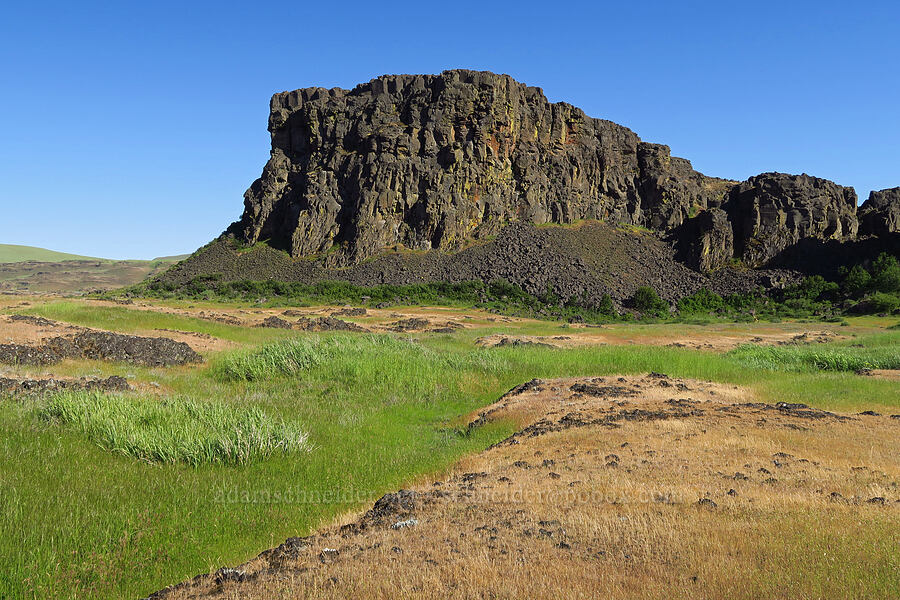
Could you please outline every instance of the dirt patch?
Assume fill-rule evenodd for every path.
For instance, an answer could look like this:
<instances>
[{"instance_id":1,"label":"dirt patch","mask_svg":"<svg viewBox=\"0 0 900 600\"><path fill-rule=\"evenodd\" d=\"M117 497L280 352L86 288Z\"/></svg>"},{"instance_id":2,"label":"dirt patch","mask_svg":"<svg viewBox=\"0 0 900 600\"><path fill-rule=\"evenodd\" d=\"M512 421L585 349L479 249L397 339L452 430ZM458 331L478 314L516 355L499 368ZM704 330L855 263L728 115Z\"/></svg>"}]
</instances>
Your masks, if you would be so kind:
<instances>
[{"instance_id":1,"label":"dirt patch","mask_svg":"<svg viewBox=\"0 0 900 600\"><path fill-rule=\"evenodd\" d=\"M865 374L873 377L895 381L900 381L900 370L880 369L874 369Z\"/></svg>"},{"instance_id":2,"label":"dirt patch","mask_svg":"<svg viewBox=\"0 0 900 600\"><path fill-rule=\"evenodd\" d=\"M69 379L63 378L33 379L24 379L0 378L0 393L11 393L15 395L28 395L67 390L93 390L109 392L131 391L132 387L125 378L117 376L111 376L104 379L92 378Z\"/></svg>"},{"instance_id":3,"label":"dirt patch","mask_svg":"<svg viewBox=\"0 0 900 600\"><path fill-rule=\"evenodd\" d=\"M66 359L82 359L118 361L148 366L169 366L203 362L202 357L193 350L188 344L163 337L144 337L97 331L83 331L73 335L46 339L39 347L20 344L0 344L0 363L32 365L51 365Z\"/></svg>"},{"instance_id":4,"label":"dirt patch","mask_svg":"<svg viewBox=\"0 0 900 600\"><path fill-rule=\"evenodd\" d=\"M900 438L896 435L897 419L878 415L841 415L797 404L759 402L737 387L651 373L643 376L533 380L516 387L469 421L470 430L498 420L517 422L519 431L486 451L461 461L448 476L382 496L367 512L351 515L309 537L293 538L234 569L222 569L158 593L156 598L266 598L413 597L423 595L453 597L559 597L563 585L566 597L671 597L671 590L686 589L682 597L728 597L748 582L766 579L769 562L721 561L721 556L770 556L777 552L793 519L805 519L800 527L826 528L828 535L853 535L862 520L900 518L900 495L894 483L900 476Z\"/></svg>"},{"instance_id":5,"label":"dirt patch","mask_svg":"<svg viewBox=\"0 0 900 600\"><path fill-rule=\"evenodd\" d=\"M0 317L0 342L31 345L40 344L43 340L63 334L69 334L86 330L86 328L61 323L40 317L35 317L28 315L9 315Z\"/></svg>"}]
</instances>

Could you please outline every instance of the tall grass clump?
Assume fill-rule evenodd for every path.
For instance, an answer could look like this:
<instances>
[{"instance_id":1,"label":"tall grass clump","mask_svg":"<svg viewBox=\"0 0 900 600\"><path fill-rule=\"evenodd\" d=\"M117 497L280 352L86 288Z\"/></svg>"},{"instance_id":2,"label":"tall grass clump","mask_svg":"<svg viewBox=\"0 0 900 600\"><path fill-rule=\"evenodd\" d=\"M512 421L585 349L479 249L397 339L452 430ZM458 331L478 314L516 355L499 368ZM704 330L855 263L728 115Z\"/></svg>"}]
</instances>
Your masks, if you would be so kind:
<instances>
[{"instance_id":1,"label":"tall grass clump","mask_svg":"<svg viewBox=\"0 0 900 600\"><path fill-rule=\"evenodd\" d=\"M181 398L164 399L118 395L107 395L97 392L64 392L53 396L35 408L36 415L41 421L74 429L108 451L155 463L184 463L194 466L205 464L243 465L278 453L292 453L308 450L307 434L295 424L272 418L257 407L239 407L219 402L197 402Z\"/></svg>"},{"instance_id":2,"label":"tall grass clump","mask_svg":"<svg viewBox=\"0 0 900 600\"><path fill-rule=\"evenodd\" d=\"M219 379L230 381L244 380L248 381L265 380L273 377L297 375L326 360L334 349L334 343L324 343L319 337L306 337L289 339L263 345L255 349L230 353L214 363L212 370Z\"/></svg>"},{"instance_id":3,"label":"tall grass clump","mask_svg":"<svg viewBox=\"0 0 900 600\"><path fill-rule=\"evenodd\" d=\"M217 378L227 381L263 381L274 377L297 376L328 361L341 357L345 361L353 356L415 351L411 342L385 335L351 336L307 336L288 339L266 344L254 349L232 352L221 357L213 364L212 371ZM418 347L419 352L425 349Z\"/></svg>"},{"instance_id":4,"label":"tall grass clump","mask_svg":"<svg viewBox=\"0 0 900 600\"><path fill-rule=\"evenodd\" d=\"M438 352L407 338L384 335L354 335L306 336L273 342L253 349L237 351L224 355L214 362L211 373L219 379L226 381L263 381L277 377L291 377L298 376L331 362L333 370L352 371L357 367L379 371L381 376L394 372L410 369L471 368L495 372L503 367L496 359L483 350L464 355Z\"/></svg>"},{"instance_id":5,"label":"tall grass clump","mask_svg":"<svg viewBox=\"0 0 900 600\"><path fill-rule=\"evenodd\" d=\"M730 358L748 367L764 369L796 371L857 371L863 369L900 369L900 346L882 346L858 347L830 345L826 346L811 345L805 346L761 346L746 343L725 354Z\"/></svg>"}]
</instances>

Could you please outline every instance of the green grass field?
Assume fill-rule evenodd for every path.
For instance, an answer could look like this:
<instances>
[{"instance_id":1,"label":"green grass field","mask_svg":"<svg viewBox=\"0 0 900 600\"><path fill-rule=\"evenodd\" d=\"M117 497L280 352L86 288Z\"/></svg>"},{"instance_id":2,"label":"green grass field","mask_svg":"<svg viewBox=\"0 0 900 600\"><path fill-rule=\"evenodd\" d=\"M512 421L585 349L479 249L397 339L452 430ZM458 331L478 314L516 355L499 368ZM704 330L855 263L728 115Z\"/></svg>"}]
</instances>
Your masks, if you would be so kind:
<instances>
[{"instance_id":1,"label":"green grass field","mask_svg":"<svg viewBox=\"0 0 900 600\"><path fill-rule=\"evenodd\" d=\"M900 331L886 329L896 321L871 317L858 323L868 331L847 342L815 346L823 361L791 346L770 351L744 347L724 354L658 346L613 346L558 349L539 347L477 348L473 339L492 330L463 330L450 335L316 334L234 326L178 315L65 301L34 305L26 312L71 323L133 333L162 328L205 333L241 344L238 349L208 354L204 367L150 368L86 361L67 361L53 372L73 376L125 375L141 392L106 397L77 393L35 400L0 400L0 598L116 598L141 596L204 571L244 561L292 536L308 534L327 519L364 506L412 479L447 468L462 455L482 449L512 432L512 425L503 423L469 432L462 425L462 417L496 400L503 392L531 378L662 371L674 376L699 378L749 387L762 402L800 402L830 410L900 412L900 386L892 381L855 375L858 364L897 369ZM522 331L559 334L564 330L558 323L529 323ZM633 325L635 332L654 327L691 328L695 325ZM233 449L254 445L243 460L235 460ZM16 373L38 375L43 368L16 367Z\"/></svg>"},{"instance_id":2,"label":"green grass field","mask_svg":"<svg viewBox=\"0 0 900 600\"><path fill-rule=\"evenodd\" d=\"M28 261L53 262L57 262L79 260L88 260L95 261L103 259L60 252L42 248L22 245L0 244L0 263L8 263Z\"/></svg>"}]
</instances>

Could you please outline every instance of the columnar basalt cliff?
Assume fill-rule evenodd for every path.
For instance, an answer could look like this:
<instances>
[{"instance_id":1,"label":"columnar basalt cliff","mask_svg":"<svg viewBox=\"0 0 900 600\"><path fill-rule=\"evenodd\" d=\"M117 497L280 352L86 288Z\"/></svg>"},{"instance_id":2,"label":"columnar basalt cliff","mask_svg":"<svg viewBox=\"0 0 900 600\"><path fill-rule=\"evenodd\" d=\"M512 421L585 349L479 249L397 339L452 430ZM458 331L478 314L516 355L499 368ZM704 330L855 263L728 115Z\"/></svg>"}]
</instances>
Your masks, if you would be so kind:
<instances>
[{"instance_id":1,"label":"columnar basalt cliff","mask_svg":"<svg viewBox=\"0 0 900 600\"><path fill-rule=\"evenodd\" d=\"M701 274L722 270L737 261L751 268L806 267L819 259L821 247L837 257L851 241L857 255L896 244L900 222L900 188L873 193L857 215L855 190L807 175L765 173L740 182L708 177L694 170L688 160L671 156L667 146L643 142L633 131L609 121L591 118L567 103L549 103L541 90L489 72L454 70L435 75L385 75L350 90L309 88L274 95L268 123L273 150L260 178L246 191L243 215L212 248L205 249L165 276L172 281L211 271L252 278L272 277L271 269L243 273L241 265L260 265L259 260L239 257L229 243L251 245L261 241L296 258L316 258L294 268L279 263L278 276L299 280L329 278L390 283L437 278L452 280L475 276L509 277L530 290L544 290L547 285L585 297L599 296L589 281L614 280L610 255L615 227L650 229L640 242L655 262L631 274L627 288L642 279L656 283L675 277L668 296L716 281L736 282L732 275L695 280L673 272L674 258ZM521 246L541 237L527 228L543 224L573 224L581 221L605 223L576 234L561 234L555 244L584 245L586 260L571 263L580 274L572 285L547 276L547 269L561 269L553 247L518 251L516 269L502 267L503 245ZM428 251L422 261L395 251ZM420 265L390 271L396 262ZM611 284L606 288L615 296L626 292ZM470 252L472 245L484 245L484 251Z\"/></svg>"},{"instance_id":2,"label":"columnar basalt cliff","mask_svg":"<svg viewBox=\"0 0 900 600\"><path fill-rule=\"evenodd\" d=\"M438 75L384 76L350 90L312 88L274 95L271 104L272 155L261 176L245 194L245 215L230 229L248 244L263 239L297 257L335 250L332 261L352 264L398 244L411 249L456 250L469 240L493 236L508 222L569 223L588 218L667 231L681 224L689 214L721 204L732 182L707 177L693 170L688 161L670 156L669 147L642 142L631 130L611 122L587 117L581 110L564 103L550 104L540 89L519 84L510 77L486 72L448 71Z\"/></svg>"}]
</instances>

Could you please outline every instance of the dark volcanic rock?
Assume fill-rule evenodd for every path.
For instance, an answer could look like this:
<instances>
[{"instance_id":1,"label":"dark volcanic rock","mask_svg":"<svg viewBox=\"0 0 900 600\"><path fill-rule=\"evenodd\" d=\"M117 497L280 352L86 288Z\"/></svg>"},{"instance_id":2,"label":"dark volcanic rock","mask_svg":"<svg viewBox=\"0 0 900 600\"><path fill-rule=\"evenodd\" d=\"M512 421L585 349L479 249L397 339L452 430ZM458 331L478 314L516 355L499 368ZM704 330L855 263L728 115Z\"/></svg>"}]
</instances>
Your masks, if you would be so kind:
<instances>
[{"instance_id":1,"label":"dark volcanic rock","mask_svg":"<svg viewBox=\"0 0 900 600\"><path fill-rule=\"evenodd\" d=\"M879 191L872 191L868 199L859 209L858 214L860 235L872 235L883 236L891 233L900 232L900 187L896 187Z\"/></svg>"},{"instance_id":2,"label":"dark volcanic rock","mask_svg":"<svg viewBox=\"0 0 900 600\"><path fill-rule=\"evenodd\" d=\"M757 267L765 265L785 249L805 239L832 240L853 240L857 234L856 208L857 196L852 188L840 186L830 181L804 175L797 176L778 173L766 173L752 177L733 189L726 208L734 229L734 255L748 266Z\"/></svg>"},{"instance_id":3,"label":"dark volcanic rock","mask_svg":"<svg viewBox=\"0 0 900 600\"><path fill-rule=\"evenodd\" d=\"M582 219L597 219L667 230L680 224L691 210L721 204L731 183L697 174L687 160L671 157L667 146L644 143L632 131L609 121L590 118L579 109L564 103L551 104L539 88L526 86L506 75L460 70L433 75L385 75L351 90L311 88L277 94L272 98L269 124L273 151L262 175L245 194L245 212L230 230L248 244L263 239L297 257L322 253L337 245L339 252L328 254L332 264L355 263L399 243L406 248L456 250L468 240L495 235L506 222L567 223Z\"/></svg>"},{"instance_id":4,"label":"dark volcanic rock","mask_svg":"<svg viewBox=\"0 0 900 600\"><path fill-rule=\"evenodd\" d=\"M313 319L302 317L297 321L297 328L302 330L318 332L327 331L339 331L366 332L366 329L354 323L328 316Z\"/></svg>"},{"instance_id":5,"label":"dark volcanic rock","mask_svg":"<svg viewBox=\"0 0 900 600\"><path fill-rule=\"evenodd\" d=\"M290 329L294 326L289 322L276 316L269 316L255 326L258 326L256 327L273 328Z\"/></svg>"},{"instance_id":6,"label":"dark volcanic rock","mask_svg":"<svg viewBox=\"0 0 900 600\"><path fill-rule=\"evenodd\" d=\"M88 390L111 391L128 391L132 389L125 378L117 376L111 376L105 379L91 378L83 378L75 380L57 379L20 379L0 378L0 392L7 392L15 394L38 394L48 392L64 390Z\"/></svg>"},{"instance_id":7,"label":"dark volcanic rock","mask_svg":"<svg viewBox=\"0 0 900 600\"><path fill-rule=\"evenodd\" d=\"M713 208L685 221L682 227L677 230L674 237L677 245L679 259L695 270L707 272L717 269L727 264L734 256L734 242L732 226L727 214L722 209Z\"/></svg>"},{"instance_id":8,"label":"dark volcanic rock","mask_svg":"<svg viewBox=\"0 0 900 600\"><path fill-rule=\"evenodd\" d=\"M671 246L648 232L632 232L600 223L586 223L576 227L539 227L513 222L494 239L448 255L434 250L422 253L389 252L348 268L330 268L317 261L292 259L286 254L263 245L248 251L239 249L227 236L204 247L187 260L167 271L161 278L168 285L184 285L196 277L216 273L221 281L257 280L272 279L310 283L325 280L340 280L363 286L416 284L437 281L455 282L503 280L517 285L530 294L541 297L550 289L563 300L574 298L587 305L597 305L607 292L618 304L632 296L638 287L649 284L665 299L672 301L705 287L720 294L743 292L762 286L795 282L796 276L787 272L739 272L721 268L713 278L700 274L677 261Z\"/></svg>"},{"instance_id":9,"label":"dark volcanic rock","mask_svg":"<svg viewBox=\"0 0 900 600\"><path fill-rule=\"evenodd\" d=\"M751 268L778 266L813 272L825 262L820 247L835 255L858 234L854 189L811 176L764 173L742 183L708 177L694 170L689 161L671 156L668 147L641 141L633 131L609 121L592 118L567 103L550 103L539 89L490 72L456 70L434 75L385 75L350 90L310 88L274 94L270 106L271 156L260 177L245 194L243 216L218 240L160 277L168 283L183 284L198 275L218 274L222 281L269 278L310 283L325 280L343 280L359 285L506 280L537 296L551 290L562 299L594 306L606 292L619 304L640 286L650 285L670 302L705 287L722 294L790 283L796 275L726 269L735 258ZM876 192L861 213L868 216L862 233L882 235L855 249L852 256L895 243L883 235L897 229L896 192ZM586 227L536 228L540 224L568 224L586 220ZM260 241L268 241L247 252L237 250ZM699 274L717 271L711 279Z\"/></svg>"},{"instance_id":10,"label":"dark volcanic rock","mask_svg":"<svg viewBox=\"0 0 900 600\"><path fill-rule=\"evenodd\" d=\"M47 339L42 345L37 347L15 344L0 344L0 363L36 365L45 365L54 364L66 358L120 361L149 366L168 366L202 362L203 358L187 344L167 338L144 337L97 331L86 331L74 335Z\"/></svg>"}]
</instances>

